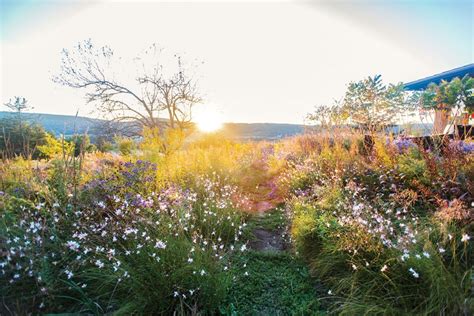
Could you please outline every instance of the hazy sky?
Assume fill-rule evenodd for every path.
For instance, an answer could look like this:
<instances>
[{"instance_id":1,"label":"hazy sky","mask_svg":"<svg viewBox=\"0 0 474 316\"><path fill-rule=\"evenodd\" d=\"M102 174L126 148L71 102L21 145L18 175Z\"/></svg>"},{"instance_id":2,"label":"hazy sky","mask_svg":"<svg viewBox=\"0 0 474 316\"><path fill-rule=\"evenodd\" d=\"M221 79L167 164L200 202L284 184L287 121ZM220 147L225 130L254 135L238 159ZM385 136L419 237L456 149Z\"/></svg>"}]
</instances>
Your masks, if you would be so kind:
<instances>
[{"instance_id":1,"label":"hazy sky","mask_svg":"<svg viewBox=\"0 0 474 316\"><path fill-rule=\"evenodd\" d=\"M97 44L108 44L120 55L133 56L155 42L169 50L183 53L191 59L201 60L205 63L199 68L200 86L205 98L204 110L217 109L227 122L279 122L302 123L305 114L316 105L328 103L342 96L348 81L361 79L368 75L381 74L386 82L406 82L473 62L473 5L471 1L355 1L215 1L162 2L158 1L20 1L0 0L1 40L0 63L1 74L0 95L2 104L15 95L25 96L37 112L50 113L88 115L92 108L84 103L83 92L60 86L52 82L51 78L59 69L61 48L70 48L79 41L90 38Z\"/></svg>"}]
</instances>

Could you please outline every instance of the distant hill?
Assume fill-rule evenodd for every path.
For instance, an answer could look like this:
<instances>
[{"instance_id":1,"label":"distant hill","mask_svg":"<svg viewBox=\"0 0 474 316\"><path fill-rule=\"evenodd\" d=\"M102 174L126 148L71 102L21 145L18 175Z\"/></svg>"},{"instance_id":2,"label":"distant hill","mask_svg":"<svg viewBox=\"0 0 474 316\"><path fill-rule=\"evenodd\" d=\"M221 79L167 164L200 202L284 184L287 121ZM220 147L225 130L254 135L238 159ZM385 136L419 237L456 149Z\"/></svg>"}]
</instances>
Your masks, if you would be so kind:
<instances>
[{"instance_id":1,"label":"distant hill","mask_svg":"<svg viewBox=\"0 0 474 316\"><path fill-rule=\"evenodd\" d=\"M234 137L239 139L243 139L268 140L279 139L300 134L304 132L304 126L295 124L266 123L225 123L222 129L222 133L230 137Z\"/></svg>"},{"instance_id":2,"label":"distant hill","mask_svg":"<svg viewBox=\"0 0 474 316\"><path fill-rule=\"evenodd\" d=\"M105 120L91 118L79 116L47 114L33 113L24 113L25 120L40 124L49 132L58 135L63 134L67 136L75 134L83 134L87 132L93 139L99 133L104 133ZM240 140L275 140L304 133L305 125L292 124L270 123L225 123L220 132L228 137ZM418 135L428 135L431 130L432 124L424 124L417 123L406 125L394 126L391 131L396 132L404 131ZM15 113L0 111L0 119L13 117ZM127 127L127 123L121 123L120 127Z\"/></svg>"},{"instance_id":3,"label":"distant hill","mask_svg":"<svg viewBox=\"0 0 474 316\"><path fill-rule=\"evenodd\" d=\"M56 135L63 134L68 135L89 133L96 125L102 121L102 120L78 116L49 114L33 113L25 113L21 115L28 121L37 123L41 125L49 132ZM10 112L0 111L0 119L5 119L12 118L17 114Z\"/></svg>"},{"instance_id":4,"label":"distant hill","mask_svg":"<svg viewBox=\"0 0 474 316\"><path fill-rule=\"evenodd\" d=\"M56 135L64 134L65 135L82 134L87 132L90 136L95 136L98 131L98 127L105 123L105 120L95 119L86 117L66 115L45 114L35 113L26 113L22 115L26 121L35 122L43 126L47 131ZM225 123L221 130L223 134L233 138L245 140L269 140L278 139L303 133L304 129L304 125L290 124L266 123ZM13 117L16 113L0 111L0 119Z\"/></svg>"}]
</instances>

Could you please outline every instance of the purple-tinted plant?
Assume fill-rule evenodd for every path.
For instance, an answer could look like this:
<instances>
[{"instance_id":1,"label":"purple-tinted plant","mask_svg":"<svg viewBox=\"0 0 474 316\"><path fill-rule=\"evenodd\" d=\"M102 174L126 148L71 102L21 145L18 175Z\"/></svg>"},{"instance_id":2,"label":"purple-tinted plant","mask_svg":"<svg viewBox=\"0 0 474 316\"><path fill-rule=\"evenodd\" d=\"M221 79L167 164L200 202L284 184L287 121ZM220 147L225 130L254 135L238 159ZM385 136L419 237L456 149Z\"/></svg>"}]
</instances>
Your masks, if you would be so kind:
<instances>
[{"instance_id":1,"label":"purple-tinted plant","mask_svg":"<svg viewBox=\"0 0 474 316\"><path fill-rule=\"evenodd\" d=\"M460 152L465 154L469 154L474 153L474 143L470 142L469 143L461 140L457 141L451 141L448 146L449 149L455 151Z\"/></svg>"},{"instance_id":2,"label":"purple-tinted plant","mask_svg":"<svg viewBox=\"0 0 474 316\"><path fill-rule=\"evenodd\" d=\"M419 147L410 139L406 138L398 138L394 140L393 143L396 147L398 152L401 153L407 152L410 149Z\"/></svg>"},{"instance_id":3,"label":"purple-tinted plant","mask_svg":"<svg viewBox=\"0 0 474 316\"><path fill-rule=\"evenodd\" d=\"M120 170L120 174L123 178L126 186L134 186L139 184L141 185L153 182L154 180L154 174L157 168L156 164L146 161L141 160L137 160L135 163L127 162L123 164L123 169Z\"/></svg>"}]
</instances>

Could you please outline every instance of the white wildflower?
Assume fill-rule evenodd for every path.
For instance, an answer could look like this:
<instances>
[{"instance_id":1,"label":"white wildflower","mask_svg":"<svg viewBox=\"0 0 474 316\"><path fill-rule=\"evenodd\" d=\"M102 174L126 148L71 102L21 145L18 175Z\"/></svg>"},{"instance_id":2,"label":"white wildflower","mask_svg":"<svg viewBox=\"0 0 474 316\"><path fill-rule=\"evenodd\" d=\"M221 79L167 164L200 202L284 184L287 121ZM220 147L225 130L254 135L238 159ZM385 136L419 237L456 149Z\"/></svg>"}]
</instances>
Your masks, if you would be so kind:
<instances>
[{"instance_id":1,"label":"white wildflower","mask_svg":"<svg viewBox=\"0 0 474 316\"><path fill-rule=\"evenodd\" d=\"M414 278L419 278L419 274L412 268L410 268L409 271L412 275Z\"/></svg>"},{"instance_id":2,"label":"white wildflower","mask_svg":"<svg viewBox=\"0 0 474 316\"><path fill-rule=\"evenodd\" d=\"M462 242L466 242L470 240L470 236L466 234L463 234L461 240Z\"/></svg>"},{"instance_id":3,"label":"white wildflower","mask_svg":"<svg viewBox=\"0 0 474 316\"><path fill-rule=\"evenodd\" d=\"M100 268L100 269L104 267L104 263L99 259L95 261L95 265Z\"/></svg>"},{"instance_id":4,"label":"white wildflower","mask_svg":"<svg viewBox=\"0 0 474 316\"><path fill-rule=\"evenodd\" d=\"M155 245L155 248L161 249L165 249L166 247L166 243L162 242L164 241L158 240Z\"/></svg>"},{"instance_id":5,"label":"white wildflower","mask_svg":"<svg viewBox=\"0 0 474 316\"><path fill-rule=\"evenodd\" d=\"M68 248L74 251L78 251L80 244L75 241L68 241L66 244Z\"/></svg>"}]
</instances>

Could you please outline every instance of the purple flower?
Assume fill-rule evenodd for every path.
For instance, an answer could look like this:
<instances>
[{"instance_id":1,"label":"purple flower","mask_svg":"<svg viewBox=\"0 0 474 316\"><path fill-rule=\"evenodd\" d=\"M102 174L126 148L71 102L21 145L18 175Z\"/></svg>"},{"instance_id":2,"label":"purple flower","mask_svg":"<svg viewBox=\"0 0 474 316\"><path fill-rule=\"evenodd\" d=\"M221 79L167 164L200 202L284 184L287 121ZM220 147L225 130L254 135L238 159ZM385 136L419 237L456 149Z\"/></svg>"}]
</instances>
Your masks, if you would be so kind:
<instances>
[{"instance_id":1,"label":"purple flower","mask_svg":"<svg viewBox=\"0 0 474 316\"><path fill-rule=\"evenodd\" d=\"M451 141L449 145L449 148L452 150L461 152L467 154L474 153L474 143L467 143L463 141Z\"/></svg>"},{"instance_id":2,"label":"purple flower","mask_svg":"<svg viewBox=\"0 0 474 316\"><path fill-rule=\"evenodd\" d=\"M461 146L461 151L463 151L465 153L474 153L474 143L472 143L460 142L462 143Z\"/></svg>"},{"instance_id":3,"label":"purple flower","mask_svg":"<svg viewBox=\"0 0 474 316\"><path fill-rule=\"evenodd\" d=\"M402 153L410 149L411 148L416 148L417 146L411 139L403 138L398 138L393 141L393 143L397 148L398 152Z\"/></svg>"}]
</instances>

